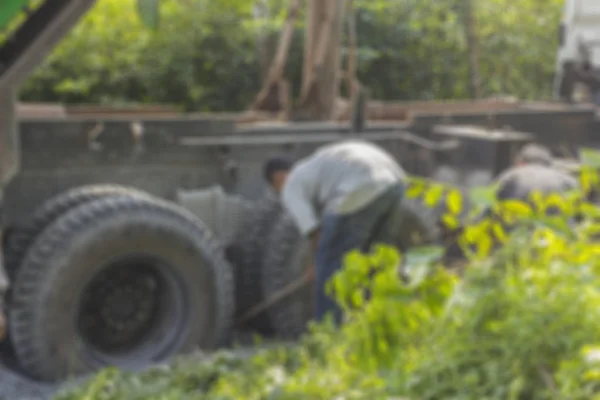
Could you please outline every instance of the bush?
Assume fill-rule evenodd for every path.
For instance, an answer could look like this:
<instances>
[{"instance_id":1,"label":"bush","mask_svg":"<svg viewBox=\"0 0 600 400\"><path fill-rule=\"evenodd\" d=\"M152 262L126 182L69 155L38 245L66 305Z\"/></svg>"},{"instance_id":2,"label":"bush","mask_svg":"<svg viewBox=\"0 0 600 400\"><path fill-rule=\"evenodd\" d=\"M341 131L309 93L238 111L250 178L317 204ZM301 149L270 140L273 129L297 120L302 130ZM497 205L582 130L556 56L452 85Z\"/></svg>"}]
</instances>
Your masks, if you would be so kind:
<instances>
[{"instance_id":1,"label":"bush","mask_svg":"<svg viewBox=\"0 0 600 400\"><path fill-rule=\"evenodd\" d=\"M311 333L298 344L265 349L248 358L222 354L212 361L187 360L139 374L130 374L108 369L84 386L58 396L59 400L80 399L174 399L187 398L210 399L457 399L589 399L600 394L600 358L593 346L600 343L600 248L593 239L600 227L596 221L600 214L594 206L573 201L576 193L563 198L534 196L536 207L530 208L523 203L511 202L494 205L498 215L518 221L511 233L482 229L495 225L482 221L462 237L466 245L487 243L495 231L503 246L492 253L490 245L470 257L461 277L440 265L440 248L421 248L405 255L412 279L407 284L398 277L399 254L391 248L377 247L372 254L351 253L347 255L344 270L337 274L330 285L345 311L347 321L338 331L328 323L311 326ZM583 213L583 221L567 232L564 228L565 217L546 218L537 213L550 204L561 207L566 214ZM432 201L440 197L437 183L429 186L417 182L409 193ZM448 202L449 215L460 211L455 198ZM363 300L366 289L372 294L369 301ZM375 270L374 278L367 278Z\"/></svg>"},{"instance_id":2,"label":"bush","mask_svg":"<svg viewBox=\"0 0 600 400\"><path fill-rule=\"evenodd\" d=\"M31 101L55 101L69 103L101 103L106 104L141 103L159 103L180 104L184 109L207 110L234 110L247 105L259 87L258 67L253 56L255 48L254 36L240 21L249 18L244 9L224 8L217 13L200 0L189 3L176 0L162 1L161 30L155 33L142 26L136 10L136 0L101 0L38 69L24 87L21 98Z\"/></svg>"}]
</instances>

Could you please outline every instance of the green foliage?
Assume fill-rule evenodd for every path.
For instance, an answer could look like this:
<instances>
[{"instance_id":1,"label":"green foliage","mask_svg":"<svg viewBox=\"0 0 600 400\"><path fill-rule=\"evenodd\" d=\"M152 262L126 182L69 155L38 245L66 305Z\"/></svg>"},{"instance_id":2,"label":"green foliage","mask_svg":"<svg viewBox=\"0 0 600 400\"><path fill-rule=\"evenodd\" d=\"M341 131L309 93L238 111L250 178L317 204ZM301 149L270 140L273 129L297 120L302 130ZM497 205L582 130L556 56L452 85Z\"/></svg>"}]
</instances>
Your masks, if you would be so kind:
<instances>
[{"instance_id":1,"label":"green foliage","mask_svg":"<svg viewBox=\"0 0 600 400\"><path fill-rule=\"evenodd\" d=\"M337 275L333 284L346 311L347 321L338 332L327 324L312 327L312 333L297 345L265 350L250 358L220 357L214 362L185 362L135 375L108 370L86 385L56 399L207 399L333 399L388 399L400 397L410 399L589 399L598 394L598 366L584 361L580 354L589 344L600 343L600 265L597 261L598 246L582 238L569 241L547 228L537 228L534 235L513 234L500 254L492 258L472 263L461 279L435 264L435 259L423 259L414 267L413 280L407 284L397 279L398 254L388 248L379 248L372 254L350 253L347 258L345 270ZM363 301L363 292L368 289L371 294L370 302ZM377 271L372 280L363 279L373 268Z\"/></svg>"},{"instance_id":2,"label":"green foliage","mask_svg":"<svg viewBox=\"0 0 600 400\"><path fill-rule=\"evenodd\" d=\"M554 74L556 52L558 51L559 23L565 0L530 0L524 1L496 0L494 1L477 1L481 41L481 74L488 82L484 89L486 93L501 93L514 94L525 99L551 96L551 85Z\"/></svg>"},{"instance_id":3,"label":"green foliage","mask_svg":"<svg viewBox=\"0 0 600 400\"><path fill-rule=\"evenodd\" d=\"M159 27L160 13L160 0L138 0L138 11L141 19L144 24L151 28L155 30Z\"/></svg>"},{"instance_id":4,"label":"green foliage","mask_svg":"<svg viewBox=\"0 0 600 400\"><path fill-rule=\"evenodd\" d=\"M562 196L533 193L529 202L507 201L493 204L491 217L475 219L464 227L460 239L467 252L466 266L460 276L446 269L440 262L442 250L434 247L414 249L402 255L391 247L377 246L368 255L355 251L347 254L343 268L329 284L330 293L334 293L345 313L345 323L337 330L329 323L311 325L310 332L299 343L261 350L249 358L225 353L210 361L187 360L139 374L128 374L108 369L83 386L58 396L57 400L86 399L246 399L412 399L499 400L592 399L600 397L600 245L597 241L600 225L598 207L584 202L581 192ZM454 188L413 178L406 193L410 197L419 197L431 207L442 207L447 215L456 217L465 211L467 199ZM402 261L408 265L411 278L407 283L400 278L398 268ZM553 218L545 215L547 207L555 207L562 212ZM577 215L582 218L575 224L571 218Z\"/></svg>"},{"instance_id":5,"label":"green foliage","mask_svg":"<svg viewBox=\"0 0 600 400\"><path fill-rule=\"evenodd\" d=\"M254 17L253 11L256 1L236 0L160 0L160 29L153 31L142 24L140 16L152 25L158 22L146 7L156 0L100 0L91 12L38 70L24 88L24 100L99 103L174 103L191 110L240 110L247 106L260 87L261 68L259 64L258 39L267 36L274 47L288 4L282 0L263 1L271 18ZM409 0L400 2L389 0L357 1L357 25L359 45L359 79L369 86L374 97L384 99L466 98L468 94L467 56L460 0ZM557 34L562 6L562 0L526 0L515 2L504 0L482 0L476 2L480 41L482 86L484 95L509 94L524 98L543 98L550 96L557 49ZM294 91L298 94L302 63L302 17L293 43L287 70L288 80L294 83ZM144 2L143 12L138 12L138 1Z\"/></svg>"},{"instance_id":6,"label":"green foliage","mask_svg":"<svg viewBox=\"0 0 600 400\"><path fill-rule=\"evenodd\" d=\"M170 0L161 2L161 30L155 33L143 26L137 12L137 0L101 0L77 27L59 46L26 84L23 93L25 99L44 101L107 103L151 102L180 104L183 108L204 111L212 109L222 110L238 108L248 103L259 86L258 69L252 56L255 49L254 39L240 22L250 17L248 8L220 8L208 1L192 1L192 10L186 1Z\"/></svg>"},{"instance_id":7,"label":"green foliage","mask_svg":"<svg viewBox=\"0 0 600 400\"><path fill-rule=\"evenodd\" d=\"M551 231L540 227L532 238L527 234L515 234L504 250L504 254L467 270L459 289L455 291L444 317L438 321L438 335L431 335L421 347L422 352L404 385L404 390L416 397L428 399L446 398L453 399L539 399L554 398L554 386L563 383L554 376L562 361L577 354L584 345L598 341L598 302L600 298L598 288L598 271L580 258L578 252L588 244L577 241L578 246L567 246L565 241Z\"/></svg>"}]
</instances>

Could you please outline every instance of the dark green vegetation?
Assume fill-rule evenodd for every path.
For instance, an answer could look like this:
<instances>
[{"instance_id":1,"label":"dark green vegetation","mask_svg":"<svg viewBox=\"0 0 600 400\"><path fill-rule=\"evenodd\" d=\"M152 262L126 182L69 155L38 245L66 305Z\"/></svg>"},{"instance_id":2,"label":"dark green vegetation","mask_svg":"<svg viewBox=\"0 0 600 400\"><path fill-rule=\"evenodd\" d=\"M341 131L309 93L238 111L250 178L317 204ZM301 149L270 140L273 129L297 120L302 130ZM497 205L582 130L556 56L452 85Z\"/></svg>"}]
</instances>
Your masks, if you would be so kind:
<instances>
[{"instance_id":1,"label":"dark green vegetation","mask_svg":"<svg viewBox=\"0 0 600 400\"><path fill-rule=\"evenodd\" d=\"M155 33L142 26L133 0L99 0L98 4L39 69L24 88L22 98L27 101L76 102L113 104L137 102L148 103L175 103L187 109L204 111L239 110L247 107L260 88L261 74L257 39L263 34L275 47L288 0L267 0L270 17L262 19L253 18L253 2L245 0L162 0L161 28ZM371 98L387 100L468 98L468 67L466 41L459 0L356 0L359 53L358 71L359 79L371 89ZM558 42L559 21L563 2L559 0L477 0L478 31L480 38L480 70L482 95L514 95L527 100L550 97ZM299 85L302 66L303 18L299 18L286 74L289 81Z\"/></svg>"},{"instance_id":2,"label":"dark green vegetation","mask_svg":"<svg viewBox=\"0 0 600 400\"><path fill-rule=\"evenodd\" d=\"M490 218L469 223L459 241L473 250L460 272L448 270L440 261L440 249L433 247L416 249L404 256L412 279L407 285L398 278L399 253L381 246L369 254L352 253L347 256L344 270L333 279L332 286L347 312L348 320L340 331L334 331L329 324L315 325L299 344L262 350L248 359L225 353L209 363L185 359L170 366L135 375L107 369L89 383L71 392L58 396L58 400L193 399L480 399L498 400L513 399L591 399L600 394L600 346L600 246L597 242L599 211L594 205L582 203L578 192L563 197L534 195L530 206L514 200L492 205L504 224L518 222L510 232ZM441 185L416 182L408 192L410 197L420 197L431 206L446 198L446 223L453 225L464 201L456 191L442 193ZM599 182L586 170L581 173L584 190ZM550 206L562 209L562 217L543 217L543 211ZM486 201L481 191L471 198L477 206ZM574 214L583 217L577 224L566 225ZM365 289L371 292L370 302L364 302ZM367 279L372 270L377 271L373 279ZM493 243L501 245L492 252Z\"/></svg>"}]
</instances>

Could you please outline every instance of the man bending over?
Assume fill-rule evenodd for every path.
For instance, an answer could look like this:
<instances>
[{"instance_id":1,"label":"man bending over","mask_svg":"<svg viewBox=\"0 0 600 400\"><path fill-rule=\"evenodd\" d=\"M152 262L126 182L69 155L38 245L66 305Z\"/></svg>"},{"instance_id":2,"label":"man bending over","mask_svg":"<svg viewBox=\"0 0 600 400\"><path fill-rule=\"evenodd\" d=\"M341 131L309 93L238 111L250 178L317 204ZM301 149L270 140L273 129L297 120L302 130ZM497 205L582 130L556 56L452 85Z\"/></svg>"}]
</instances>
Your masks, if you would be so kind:
<instances>
[{"instance_id":1,"label":"man bending over","mask_svg":"<svg viewBox=\"0 0 600 400\"><path fill-rule=\"evenodd\" d=\"M566 193L578 187L577 180L569 175L553 166L553 159L549 150L541 145L531 144L525 146L517 156L515 166L502 174L498 179L498 185L496 196L498 200L505 200L512 199L524 201L528 201L530 196L534 191L538 191L544 194L559 193Z\"/></svg>"},{"instance_id":2,"label":"man bending over","mask_svg":"<svg viewBox=\"0 0 600 400\"><path fill-rule=\"evenodd\" d=\"M357 140L349 140L325 146L319 149L311 156L297 163L290 173L283 188L282 199L285 207L291 215L302 235L312 238L316 269L308 272L310 277L316 277L316 318L321 321L327 312L331 311L336 322L341 322L342 314L336 303L325 294L325 284L342 265L344 255L352 250L368 251L373 243L394 244L400 224L400 206L404 193L405 172L387 152L371 143Z\"/></svg>"}]
</instances>

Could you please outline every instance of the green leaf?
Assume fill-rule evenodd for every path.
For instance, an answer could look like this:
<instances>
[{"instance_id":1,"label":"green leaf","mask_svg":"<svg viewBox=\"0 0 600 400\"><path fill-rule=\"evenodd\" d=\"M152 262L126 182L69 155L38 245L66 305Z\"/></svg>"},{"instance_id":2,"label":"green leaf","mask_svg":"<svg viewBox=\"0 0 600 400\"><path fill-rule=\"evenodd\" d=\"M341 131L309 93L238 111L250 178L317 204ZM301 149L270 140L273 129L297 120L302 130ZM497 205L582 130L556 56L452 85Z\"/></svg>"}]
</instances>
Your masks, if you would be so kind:
<instances>
[{"instance_id":1,"label":"green leaf","mask_svg":"<svg viewBox=\"0 0 600 400\"><path fill-rule=\"evenodd\" d=\"M580 155L581 163L584 165L595 168L600 168L600 152L594 149L586 148L582 148L584 149L580 149Z\"/></svg>"},{"instance_id":2,"label":"green leaf","mask_svg":"<svg viewBox=\"0 0 600 400\"><path fill-rule=\"evenodd\" d=\"M432 262L437 261L443 256L444 252L444 248L440 246L422 246L414 248L408 250L405 255L406 262L408 265L421 264L427 264Z\"/></svg>"},{"instance_id":3,"label":"green leaf","mask_svg":"<svg viewBox=\"0 0 600 400\"><path fill-rule=\"evenodd\" d=\"M411 177L408 181L406 193L407 198L412 199L418 198L418 197L422 196L426 188L426 183L423 179L415 178Z\"/></svg>"},{"instance_id":4,"label":"green leaf","mask_svg":"<svg viewBox=\"0 0 600 400\"><path fill-rule=\"evenodd\" d=\"M424 201L427 206L431 208L436 207L439 203L444 192L444 186L439 184L432 184L427 190L424 197Z\"/></svg>"},{"instance_id":5,"label":"green leaf","mask_svg":"<svg viewBox=\"0 0 600 400\"><path fill-rule=\"evenodd\" d=\"M474 206L484 208L488 207L494 203L495 199L495 186L486 186L484 187L476 187L469 190L469 197L471 201Z\"/></svg>"},{"instance_id":6,"label":"green leaf","mask_svg":"<svg viewBox=\"0 0 600 400\"><path fill-rule=\"evenodd\" d=\"M462 195L458 189L452 189L448 194L446 199L448 211L452 214L456 215L461 213L463 205L462 204Z\"/></svg>"}]
</instances>

